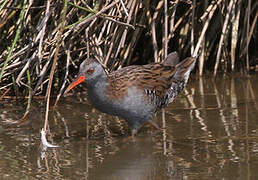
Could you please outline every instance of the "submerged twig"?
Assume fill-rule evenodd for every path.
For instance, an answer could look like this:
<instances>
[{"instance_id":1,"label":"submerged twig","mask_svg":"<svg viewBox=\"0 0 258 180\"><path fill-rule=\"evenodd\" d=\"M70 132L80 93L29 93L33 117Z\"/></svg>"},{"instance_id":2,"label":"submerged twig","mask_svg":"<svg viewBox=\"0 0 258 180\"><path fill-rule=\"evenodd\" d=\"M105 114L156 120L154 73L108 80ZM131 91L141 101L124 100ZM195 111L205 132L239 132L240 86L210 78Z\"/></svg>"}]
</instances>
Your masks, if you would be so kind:
<instances>
[{"instance_id":1,"label":"submerged twig","mask_svg":"<svg viewBox=\"0 0 258 180\"><path fill-rule=\"evenodd\" d=\"M46 138L46 132L42 127L41 132L41 140L42 144L45 148L49 147L50 148L56 148L60 146L54 145L53 145L49 143L48 142Z\"/></svg>"}]
</instances>

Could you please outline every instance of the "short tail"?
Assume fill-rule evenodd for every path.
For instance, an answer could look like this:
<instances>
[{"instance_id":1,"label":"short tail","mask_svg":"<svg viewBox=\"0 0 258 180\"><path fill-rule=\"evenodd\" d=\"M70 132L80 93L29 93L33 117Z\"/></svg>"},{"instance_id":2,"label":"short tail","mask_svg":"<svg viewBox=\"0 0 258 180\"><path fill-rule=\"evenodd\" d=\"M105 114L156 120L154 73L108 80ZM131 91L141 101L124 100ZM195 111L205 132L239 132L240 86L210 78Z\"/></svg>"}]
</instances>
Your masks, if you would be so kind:
<instances>
[{"instance_id":1,"label":"short tail","mask_svg":"<svg viewBox=\"0 0 258 180\"><path fill-rule=\"evenodd\" d=\"M171 103L179 93L183 91L183 90L186 85L189 78L190 73L193 69L195 65L196 59L198 58L194 57L190 57L188 58L187 58L178 64L176 66L176 71L173 77L176 81L177 82L172 83L171 88L171 89L168 94L169 103Z\"/></svg>"},{"instance_id":2,"label":"short tail","mask_svg":"<svg viewBox=\"0 0 258 180\"><path fill-rule=\"evenodd\" d=\"M177 69L175 74L174 77L176 80L180 81L184 80L185 84L187 83L190 73L194 68L196 61L197 58L195 57L189 57L187 58L178 64L176 65L176 69Z\"/></svg>"}]
</instances>

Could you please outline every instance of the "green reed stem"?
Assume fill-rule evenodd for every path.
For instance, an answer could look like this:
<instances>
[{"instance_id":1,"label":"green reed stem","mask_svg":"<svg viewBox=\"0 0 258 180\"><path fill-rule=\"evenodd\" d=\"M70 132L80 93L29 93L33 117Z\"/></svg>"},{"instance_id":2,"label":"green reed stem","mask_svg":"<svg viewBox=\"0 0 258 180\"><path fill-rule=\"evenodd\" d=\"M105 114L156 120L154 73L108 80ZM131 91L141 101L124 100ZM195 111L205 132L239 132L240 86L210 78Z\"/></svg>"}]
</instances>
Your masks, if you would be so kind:
<instances>
[{"instance_id":1,"label":"green reed stem","mask_svg":"<svg viewBox=\"0 0 258 180\"><path fill-rule=\"evenodd\" d=\"M20 36L20 32L21 30L22 24L24 17L27 1L28 0L24 0L23 5L23 6L20 17L20 21L18 27L16 31L15 37L11 47L9 50L8 55L5 61L4 65L1 70L0 77L0 83L2 78L2 77L6 67L8 63L8 61L9 61L15 46Z\"/></svg>"},{"instance_id":2,"label":"green reed stem","mask_svg":"<svg viewBox=\"0 0 258 180\"><path fill-rule=\"evenodd\" d=\"M15 79L14 75L12 74L13 90L14 89L15 96L18 96L18 89Z\"/></svg>"},{"instance_id":3,"label":"green reed stem","mask_svg":"<svg viewBox=\"0 0 258 180\"><path fill-rule=\"evenodd\" d=\"M65 29L69 29L78 24L82 22L88 18L92 16L97 13L97 10L99 6L98 2L95 6L94 9L91 9L79 6L74 4L70 2L68 2L68 4L80 9L84 10L85 11L90 12L90 14L89 14L85 17L74 23L65 27Z\"/></svg>"},{"instance_id":4,"label":"green reed stem","mask_svg":"<svg viewBox=\"0 0 258 180\"><path fill-rule=\"evenodd\" d=\"M31 78L29 69L28 68L26 72L27 72L28 85L29 87L28 86L29 93L28 102L25 114L27 114L29 111L31 106L32 94L31 82Z\"/></svg>"},{"instance_id":5,"label":"green reed stem","mask_svg":"<svg viewBox=\"0 0 258 180\"><path fill-rule=\"evenodd\" d=\"M81 9L90 13L94 13L94 14L98 12L95 10L97 8L92 9L80 6L75 4L71 2L68 2L68 4L76 8ZM64 1L65 1L66 0L64 0Z\"/></svg>"},{"instance_id":6,"label":"green reed stem","mask_svg":"<svg viewBox=\"0 0 258 180\"><path fill-rule=\"evenodd\" d=\"M9 0L5 0L4 2L0 7L0 13L1 11L4 7L5 5L8 1Z\"/></svg>"}]
</instances>

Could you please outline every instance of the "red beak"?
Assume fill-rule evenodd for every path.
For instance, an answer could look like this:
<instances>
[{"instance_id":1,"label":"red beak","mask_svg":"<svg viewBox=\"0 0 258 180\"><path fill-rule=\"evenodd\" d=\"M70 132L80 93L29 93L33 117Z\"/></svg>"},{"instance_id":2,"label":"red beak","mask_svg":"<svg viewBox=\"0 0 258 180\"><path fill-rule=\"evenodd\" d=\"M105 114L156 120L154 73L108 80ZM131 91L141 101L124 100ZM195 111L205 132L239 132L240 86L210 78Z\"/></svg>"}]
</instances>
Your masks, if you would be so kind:
<instances>
[{"instance_id":1,"label":"red beak","mask_svg":"<svg viewBox=\"0 0 258 180\"><path fill-rule=\"evenodd\" d=\"M86 76L80 75L82 76L78 76L67 88L64 93L65 96L71 89L72 89L76 86L82 83L86 80Z\"/></svg>"}]
</instances>

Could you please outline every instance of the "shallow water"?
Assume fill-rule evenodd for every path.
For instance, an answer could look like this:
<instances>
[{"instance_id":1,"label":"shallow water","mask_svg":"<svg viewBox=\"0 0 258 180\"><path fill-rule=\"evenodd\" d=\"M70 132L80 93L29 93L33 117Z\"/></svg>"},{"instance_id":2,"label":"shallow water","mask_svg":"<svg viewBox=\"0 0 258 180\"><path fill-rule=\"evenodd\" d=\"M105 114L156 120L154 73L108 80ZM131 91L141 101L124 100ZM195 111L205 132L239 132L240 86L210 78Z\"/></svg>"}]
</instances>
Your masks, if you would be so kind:
<instances>
[{"instance_id":1,"label":"shallow water","mask_svg":"<svg viewBox=\"0 0 258 180\"><path fill-rule=\"evenodd\" d=\"M22 116L27 105L21 102L0 101L0 179L104 179L120 180L127 179L139 180L146 179L185 179L189 180L210 179L239 179L247 180L258 179L258 75L251 75L250 77L236 76L231 77L223 76L215 78L191 79L184 92L166 109L164 122L160 111L156 118L159 125L165 127L162 131L153 129L149 124L145 125L134 140L128 138L130 133L124 121L112 116L103 114L95 110L88 104L85 95L62 98L57 108L50 113L50 129L51 133L48 137L49 141L60 146L61 148L49 149L43 153L40 148L40 131L44 123L44 102L34 100L32 110L26 121L17 123Z\"/></svg>"}]
</instances>

